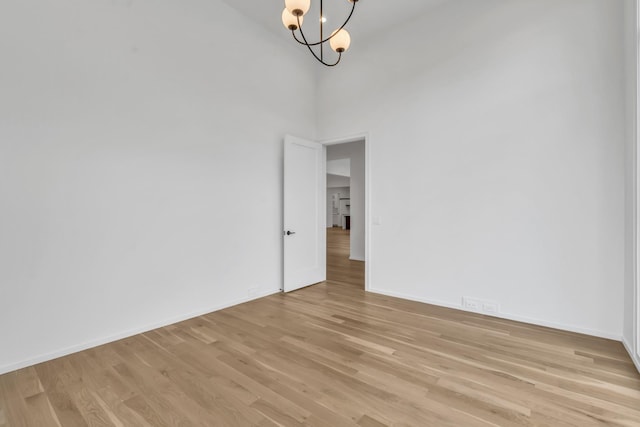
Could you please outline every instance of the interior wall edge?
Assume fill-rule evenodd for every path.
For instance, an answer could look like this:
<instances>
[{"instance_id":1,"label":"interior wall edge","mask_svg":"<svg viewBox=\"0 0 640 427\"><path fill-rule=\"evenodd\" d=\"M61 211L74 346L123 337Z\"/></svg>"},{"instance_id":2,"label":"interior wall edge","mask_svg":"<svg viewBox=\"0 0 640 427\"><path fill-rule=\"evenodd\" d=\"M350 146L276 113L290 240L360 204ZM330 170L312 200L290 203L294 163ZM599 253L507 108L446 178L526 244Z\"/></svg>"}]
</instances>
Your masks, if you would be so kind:
<instances>
[{"instance_id":1,"label":"interior wall edge","mask_svg":"<svg viewBox=\"0 0 640 427\"><path fill-rule=\"evenodd\" d=\"M182 315L174 317L148 325L86 342L57 350L24 360L0 366L0 375L15 371L82 351L124 339L170 325L201 316L271 295L279 293L280 289L263 292L251 297L235 300L209 307Z\"/></svg>"},{"instance_id":2,"label":"interior wall edge","mask_svg":"<svg viewBox=\"0 0 640 427\"><path fill-rule=\"evenodd\" d=\"M629 355L634 364L638 371L639 373L640 371L640 358L636 356L634 351L632 351L633 347L628 341L626 337L622 337L621 341L625 349Z\"/></svg>"}]
</instances>

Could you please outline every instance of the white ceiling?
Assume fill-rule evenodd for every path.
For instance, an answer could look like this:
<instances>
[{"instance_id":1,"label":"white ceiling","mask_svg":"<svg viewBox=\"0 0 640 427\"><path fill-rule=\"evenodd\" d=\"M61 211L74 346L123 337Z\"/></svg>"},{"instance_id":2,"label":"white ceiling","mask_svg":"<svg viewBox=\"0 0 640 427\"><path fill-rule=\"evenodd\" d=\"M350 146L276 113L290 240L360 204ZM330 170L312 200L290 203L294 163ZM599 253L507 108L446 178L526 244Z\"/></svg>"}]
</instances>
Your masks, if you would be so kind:
<instances>
[{"instance_id":1,"label":"white ceiling","mask_svg":"<svg viewBox=\"0 0 640 427\"><path fill-rule=\"evenodd\" d=\"M356 3L355 11L352 18L347 27L354 42L363 43L371 34L387 30L395 26L402 25L415 16L426 13L431 9L449 0L361 0ZM289 31L285 29L281 21L281 15L284 8L284 0L221 0L231 7L239 11L253 21L262 25L270 31L288 38L292 37ZM327 17L326 29L329 34L343 23L348 15L352 5L348 0L323 0L324 10ZM310 26L307 24L319 21L319 0L311 0L311 9L305 17L303 28L309 28L306 33L311 32L307 39L318 38L317 25Z\"/></svg>"}]
</instances>

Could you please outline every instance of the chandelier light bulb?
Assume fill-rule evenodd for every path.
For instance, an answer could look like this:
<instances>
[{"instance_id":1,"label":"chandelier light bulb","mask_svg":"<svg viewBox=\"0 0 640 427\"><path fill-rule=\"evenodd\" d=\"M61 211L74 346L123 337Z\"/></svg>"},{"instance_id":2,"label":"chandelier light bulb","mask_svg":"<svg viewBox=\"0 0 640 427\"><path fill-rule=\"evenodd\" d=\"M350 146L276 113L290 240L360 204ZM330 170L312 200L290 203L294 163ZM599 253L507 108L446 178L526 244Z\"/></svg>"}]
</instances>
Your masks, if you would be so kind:
<instances>
[{"instance_id":1,"label":"chandelier light bulb","mask_svg":"<svg viewBox=\"0 0 640 427\"><path fill-rule=\"evenodd\" d=\"M290 13L288 9L284 8L282 15L282 20L284 27L292 31L298 29L298 18L301 26L305 17L301 16L297 17Z\"/></svg>"},{"instance_id":2,"label":"chandelier light bulb","mask_svg":"<svg viewBox=\"0 0 640 427\"><path fill-rule=\"evenodd\" d=\"M297 16L301 16L307 13L309 9L311 4L311 0L285 0L285 4L286 8L292 15Z\"/></svg>"},{"instance_id":3,"label":"chandelier light bulb","mask_svg":"<svg viewBox=\"0 0 640 427\"><path fill-rule=\"evenodd\" d=\"M340 29L332 33L332 38L329 40L331 48L336 52L340 53L345 52L349 48L351 41L349 33L344 29Z\"/></svg>"}]
</instances>

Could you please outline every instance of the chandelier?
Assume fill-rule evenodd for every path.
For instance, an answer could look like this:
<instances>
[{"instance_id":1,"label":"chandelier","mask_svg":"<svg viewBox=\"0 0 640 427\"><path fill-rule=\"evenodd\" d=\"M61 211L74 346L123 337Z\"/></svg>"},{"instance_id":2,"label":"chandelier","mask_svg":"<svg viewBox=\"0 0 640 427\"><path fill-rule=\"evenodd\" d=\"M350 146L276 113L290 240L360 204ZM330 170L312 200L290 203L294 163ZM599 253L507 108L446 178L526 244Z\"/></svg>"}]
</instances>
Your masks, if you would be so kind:
<instances>
[{"instance_id":1,"label":"chandelier","mask_svg":"<svg viewBox=\"0 0 640 427\"><path fill-rule=\"evenodd\" d=\"M351 40L348 32L344 28L353 14L357 0L346 0L352 3L351 11L342 25L325 38L324 24L326 20L323 8L323 0L319 2L320 7L319 30L319 41L315 42L309 42L303 31L302 27L304 16L310 8L311 4L311 0L285 0L285 8L282 13L282 21L286 29L291 30L293 38L300 44L306 46L314 57L320 62L327 66L335 66L340 62L342 54L349 48ZM325 61L324 54L324 46L326 42L329 42L331 49L339 55L335 61L331 63ZM300 37L295 33L298 29Z\"/></svg>"}]
</instances>

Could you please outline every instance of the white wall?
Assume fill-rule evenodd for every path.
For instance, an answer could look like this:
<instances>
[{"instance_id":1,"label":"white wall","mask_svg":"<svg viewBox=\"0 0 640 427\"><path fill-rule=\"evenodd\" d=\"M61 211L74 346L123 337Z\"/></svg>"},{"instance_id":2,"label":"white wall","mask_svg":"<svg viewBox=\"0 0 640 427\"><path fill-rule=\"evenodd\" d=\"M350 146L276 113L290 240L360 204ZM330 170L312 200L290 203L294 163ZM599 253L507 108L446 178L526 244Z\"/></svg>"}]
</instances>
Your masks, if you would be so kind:
<instances>
[{"instance_id":1,"label":"white wall","mask_svg":"<svg viewBox=\"0 0 640 427\"><path fill-rule=\"evenodd\" d=\"M281 284L282 176L282 136L288 132L314 139L315 127L313 63L300 60L300 52L248 21L220 1L191 0L181 1L69 0L62 2L8 0L3 2L0 25L0 237L0 373L41 360L234 303L256 296L277 292ZM283 99L282 92L297 94Z\"/></svg>"},{"instance_id":2,"label":"white wall","mask_svg":"<svg viewBox=\"0 0 640 427\"><path fill-rule=\"evenodd\" d=\"M327 174L327 188L331 188L348 187L350 184L350 177L346 176L335 175L331 174Z\"/></svg>"},{"instance_id":3,"label":"white wall","mask_svg":"<svg viewBox=\"0 0 640 427\"><path fill-rule=\"evenodd\" d=\"M365 259L365 141L358 141L342 144L327 146L327 161L338 159L350 158L350 199L351 204L350 208L351 218L350 243L350 259L364 261Z\"/></svg>"},{"instance_id":4,"label":"white wall","mask_svg":"<svg viewBox=\"0 0 640 427\"><path fill-rule=\"evenodd\" d=\"M501 302L503 316L616 338L622 336L624 275L624 96L623 91L622 2L591 0L460 0L446 3L426 16L417 17L394 31L369 40L354 40L349 55L335 70L324 70L319 80L319 139L329 139L366 132L370 134L372 217L379 217L382 225L373 227L370 286L375 291L459 308L463 295Z\"/></svg>"},{"instance_id":5,"label":"white wall","mask_svg":"<svg viewBox=\"0 0 640 427\"><path fill-rule=\"evenodd\" d=\"M635 309L635 269L636 251L635 230L637 194L636 181L636 152L637 136L636 132L637 96L637 47L638 29L636 20L637 14L637 0L624 0L624 40L626 64L625 72L626 116L625 184L625 267L624 316L623 339L630 353L636 353L637 345L637 339L634 335ZM636 358L636 363L640 370L640 359Z\"/></svg>"},{"instance_id":6,"label":"white wall","mask_svg":"<svg viewBox=\"0 0 640 427\"><path fill-rule=\"evenodd\" d=\"M345 177L349 177L351 173L350 172L350 159L337 159L335 160L327 161L327 174L332 175L336 175Z\"/></svg>"}]
</instances>

